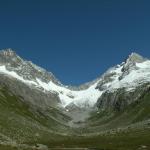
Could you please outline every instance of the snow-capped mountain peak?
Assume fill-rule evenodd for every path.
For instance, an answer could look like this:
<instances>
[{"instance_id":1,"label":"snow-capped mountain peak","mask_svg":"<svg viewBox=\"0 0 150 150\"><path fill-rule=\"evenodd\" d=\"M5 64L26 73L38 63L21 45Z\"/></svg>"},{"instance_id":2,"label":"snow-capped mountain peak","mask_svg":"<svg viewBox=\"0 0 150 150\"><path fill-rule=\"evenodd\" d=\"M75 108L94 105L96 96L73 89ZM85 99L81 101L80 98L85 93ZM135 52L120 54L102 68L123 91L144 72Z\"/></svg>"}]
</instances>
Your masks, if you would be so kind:
<instances>
[{"instance_id":1,"label":"snow-capped mountain peak","mask_svg":"<svg viewBox=\"0 0 150 150\"><path fill-rule=\"evenodd\" d=\"M28 80L36 81L37 76L41 81L48 82L52 80L55 83L60 84L60 83L51 72L48 72L44 69L34 64L30 61L28 61L24 60L20 57L11 49L7 49L5 50L1 50L0 53L0 65L3 66L1 65L5 66L8 71L17 73L17 74L23 78L23 79Z\"/></svg>"},{"instance_id":2,"label":"snow-capped mountain peak","mask_svg":"<svg viewBox=\"0 0 150 150\"><path fill-rule=\"evenodd\" d=\"M129 56L127 60L126 59L126 63L129 62L135 62L140 63L146 60L145 58L144 58L140 55L134 52L132 52Z\"/></svg>"},{"instance_id":3,"label":"snow-capped mountain peak","mask_svg":"<svg viewBox=\"0 0 150 150\"><path fill-rule=\"evenodd\" d=\"M111 92L121 88L126 88L126 90L134 90L139 84L143 84L147 82L150 82L150 60L144 58L138 54L136 53L132 53L126 60L125 62L120 65L117 65L117 66L110 69L103 75L103 80L101 80L98 84L98 88L102 90L106 90Z\"/></svg>"}]
</instances>

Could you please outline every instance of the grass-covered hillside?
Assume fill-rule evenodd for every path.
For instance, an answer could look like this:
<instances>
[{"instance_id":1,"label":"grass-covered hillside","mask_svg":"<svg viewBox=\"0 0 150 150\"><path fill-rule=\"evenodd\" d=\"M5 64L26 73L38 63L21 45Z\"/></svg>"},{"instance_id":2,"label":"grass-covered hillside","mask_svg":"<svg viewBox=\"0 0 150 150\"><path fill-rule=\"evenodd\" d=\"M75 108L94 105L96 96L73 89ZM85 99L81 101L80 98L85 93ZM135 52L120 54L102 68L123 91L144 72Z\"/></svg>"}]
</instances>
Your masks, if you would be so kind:
<instances>
[{"instance_id":1,"label":"grass-covered hillside","mask_svg":"<svg viewBox=\"0 0 150 150\"><path fill-rule=\"evenodd\" d=\"M103 112L97 111L91 113L91 117L84 123L85 126L79 127L74 129L69 127L67 123L70 121L70 118L64 114L58 109L49 107L47 110L38 109L33 106L29 104L24 102L23 98L18 96L13 95L6 87L0 88L0 150L35 150L39 149L43 150L48 149L84 148L102 150L134 150L141 149L146 150L150 149L150 93L148 92L144 95L137 101L128 106L126 109L119 111L108 111Z\"/></svg>"},{"instance_id":2,"label":"grass-covered hillside","mask_svg":"<svg viewBox=\"0 0 150 150\"><path fill-rule=\"evenodd\" d=\"M21 97L13 95L6 87L0 89L0 141L14 142L21 143L32 143L47 142L52 139L52 140L56 138L58 139L65 133L66 135L69 131L68 128L66 124L70 119L69 117L65 115L55 108L48 108L47 110L37 109L30 105L25 103Z\"/></svg>"}]
</instances>

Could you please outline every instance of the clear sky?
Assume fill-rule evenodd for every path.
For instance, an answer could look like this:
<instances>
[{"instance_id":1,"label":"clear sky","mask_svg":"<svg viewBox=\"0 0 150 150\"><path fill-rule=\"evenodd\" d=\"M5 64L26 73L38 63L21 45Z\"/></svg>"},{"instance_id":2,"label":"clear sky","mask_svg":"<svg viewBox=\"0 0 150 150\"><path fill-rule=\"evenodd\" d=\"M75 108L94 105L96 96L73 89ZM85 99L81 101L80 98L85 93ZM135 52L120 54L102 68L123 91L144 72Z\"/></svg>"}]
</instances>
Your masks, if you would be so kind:
<instances>
[{"instance_id":1,"label":"clear sky","mask_svg":"<svg viewBox=\"0 0 150 150\"><path fill-rule=\"evenodd\" d=\"M123 61L132 51L136 52L146 57L150 57L150 0L0 0L0 49L7 48L12 48L22 57L33 62L38 65L54 73L57 78L66 84L70 84L77 85L94 79L104 72L108 68Z\"/></svg>"}]
</instances>

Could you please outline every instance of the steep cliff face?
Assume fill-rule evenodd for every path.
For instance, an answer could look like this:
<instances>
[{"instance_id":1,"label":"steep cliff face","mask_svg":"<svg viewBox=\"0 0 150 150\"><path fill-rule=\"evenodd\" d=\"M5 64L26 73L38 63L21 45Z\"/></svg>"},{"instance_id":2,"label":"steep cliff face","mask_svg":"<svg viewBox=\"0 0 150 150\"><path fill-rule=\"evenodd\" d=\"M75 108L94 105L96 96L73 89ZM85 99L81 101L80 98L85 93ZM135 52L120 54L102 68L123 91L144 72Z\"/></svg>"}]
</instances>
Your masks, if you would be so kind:
<instances>
[{"instance_id":1,"label":"steep cliff face","mask_svg":"<svg viewBox=\"0 0 150 150\"><path fill-rule=\"evenodd\" d=\"M97 104L96 104L98 108L102 111L106 110L110 111L111 110L115 111L119 111L123 110L128 106L133 103L140 100L141 97L145 94L150 91L150 83L146 83L148 84L144 84L140 86L140 85L136 88L134 90L128 91L124 88L121 88L116 90L112 92L108 91L104 92L100 98L98 99Z\"/></svg>"}]
</instances>

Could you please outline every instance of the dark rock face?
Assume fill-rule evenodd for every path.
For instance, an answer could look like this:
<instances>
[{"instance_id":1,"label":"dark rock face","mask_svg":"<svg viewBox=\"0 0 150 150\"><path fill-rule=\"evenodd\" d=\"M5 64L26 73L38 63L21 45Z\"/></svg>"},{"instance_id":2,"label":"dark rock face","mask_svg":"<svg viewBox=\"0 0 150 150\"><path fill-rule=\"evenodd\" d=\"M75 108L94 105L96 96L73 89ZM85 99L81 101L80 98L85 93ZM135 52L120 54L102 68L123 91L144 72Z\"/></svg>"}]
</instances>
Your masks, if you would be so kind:
<instances>
[{"instance_id":1,"label":"dark rock face","mask_svg":"<svg viewBox=\"0 0 150 150\"><path fill-rule=\"evenodd\" d=\"M96 105L99 109L100 110L111 110L120 111L126 108L126 106L127 106L134 102L139 100L145 93L150 92L150 83L149 83L142 85L138 87L136 87L138 88L132 91L126 91L124 88L120 89L117 90L113 92L107 91L104 93L102 95L98 100Z\"/></svg>"}]
</instances>

